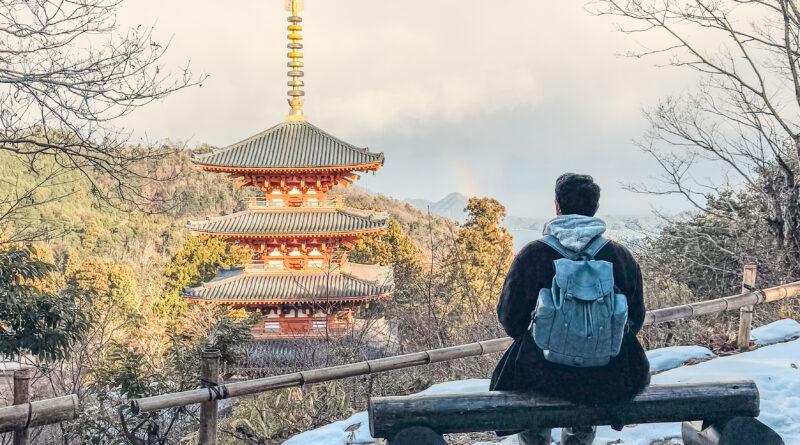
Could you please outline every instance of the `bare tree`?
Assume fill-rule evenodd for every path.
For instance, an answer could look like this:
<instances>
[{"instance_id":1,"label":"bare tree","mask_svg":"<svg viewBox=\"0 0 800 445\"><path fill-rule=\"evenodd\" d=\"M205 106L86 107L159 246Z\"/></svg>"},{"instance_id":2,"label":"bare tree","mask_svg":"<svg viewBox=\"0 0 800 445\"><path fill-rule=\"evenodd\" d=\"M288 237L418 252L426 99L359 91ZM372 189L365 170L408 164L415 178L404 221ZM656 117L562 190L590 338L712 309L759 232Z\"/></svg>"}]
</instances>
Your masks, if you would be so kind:
<instances>
[{"instance_id":1,"label":"bare tree","mask_svg":"<svg viewBox=\"0 0 800 445\"><path fill-rule=\"evenodd\" d=\"M170 152L167 148L132 146L128 144L130 132L115 125L118 120L139 108L183 88L200 83L205 76L195 77L187 67L180 68L177 76L167 74L161 63L168 45L153 40L152 28L140 26L123 30L116 22L116 14L123 0L4 0L0 6L0 150L17 155L26 161L31 174L38 174L39 161L45 159L53 171L62 170L79 173L78 177L88 182L90 191L101 199L119 206L148 206L153 203L141 185L156 178L157 161ZM2 207L13 212L20 206L11 194ZM21 196L21 201L31 204L30 196Z\"/></svg>"},{"instance_id":2,"label":"bare tree","mask_svg":"<svg viewBox=\"0 0 800 445\"><path fill-rule=\"evenodd\" d=\"M800 257L800 101L800 10L795 0L599 0L592 3L595 13L623 18L620 31L639 37L644 49L627 54L634 57L654 57L668 66L692 70L700 74L702 81L695 91L666 99L645 114L652 127L640 144L641 148L655 159L662 169L661 188L633 187L634 190L649 193L682 195L701 212L715 212L704 204L707 195L727 196L720 191L746 188L759 194L767 207L765 218L772 233L796 258ZM648 47L643 40L653 36L667 41L660 46ZM734 212L720 213L719 217L729 217ZM712 175L710 180L698 178Z\"/></svg>"}]
</instances>

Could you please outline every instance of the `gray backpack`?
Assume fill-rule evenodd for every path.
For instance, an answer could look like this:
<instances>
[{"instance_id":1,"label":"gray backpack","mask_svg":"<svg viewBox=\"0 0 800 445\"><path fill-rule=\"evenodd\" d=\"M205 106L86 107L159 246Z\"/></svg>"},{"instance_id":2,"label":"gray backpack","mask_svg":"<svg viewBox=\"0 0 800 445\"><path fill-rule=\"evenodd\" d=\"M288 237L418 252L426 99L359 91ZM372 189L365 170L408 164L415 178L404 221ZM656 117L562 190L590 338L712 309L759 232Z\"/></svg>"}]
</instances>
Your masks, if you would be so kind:
<instances>
[{"instance_id":1,"label":"gray backpack","mask_svg":"<svg viewBox=\"0 0 800 445\"><path fill-rule=\"evenodd\" d=\"M550 235L540 240L565 257L554 261L555 273L551 288L541 289L530 329L535 342L543 351L546 360L560 364L579 367L590 367L603 366L619 353L623 335L626 329L628 311L626 295L614 293L613 263L593 259L608 241L601 236L596 237L580 252L574 252L564 247L554 236Z\"/></svg>"}]
</instances>

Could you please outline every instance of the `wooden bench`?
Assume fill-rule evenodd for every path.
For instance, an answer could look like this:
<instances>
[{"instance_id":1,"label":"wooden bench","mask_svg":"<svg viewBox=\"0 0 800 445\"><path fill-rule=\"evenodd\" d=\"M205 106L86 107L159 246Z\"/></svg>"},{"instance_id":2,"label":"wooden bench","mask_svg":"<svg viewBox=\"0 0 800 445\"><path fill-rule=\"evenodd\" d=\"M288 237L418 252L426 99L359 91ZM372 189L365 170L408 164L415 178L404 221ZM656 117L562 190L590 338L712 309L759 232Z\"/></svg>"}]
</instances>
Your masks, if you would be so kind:
<instances>
[{"instance_id":1,"label":"wooden bench","mask_svg":"<svg viewBox=\"0 0 800 445\"><path fill-rule=\"evenodd\" d=\"M391 445L445 445L442 434L450 433L484 431L516 431L529 428L551 428L571 426L683 422L682 434L685 445L755 445L782 445L783 441L775 432L755 419L759 412L759 393L753 381L734 381L709 383L650 386L631 401L593 406L582 406L559 400L525 393L496 391L479 393L385 397L370 399L368 414L372 436Z\"/></svg>"}]
</instances>

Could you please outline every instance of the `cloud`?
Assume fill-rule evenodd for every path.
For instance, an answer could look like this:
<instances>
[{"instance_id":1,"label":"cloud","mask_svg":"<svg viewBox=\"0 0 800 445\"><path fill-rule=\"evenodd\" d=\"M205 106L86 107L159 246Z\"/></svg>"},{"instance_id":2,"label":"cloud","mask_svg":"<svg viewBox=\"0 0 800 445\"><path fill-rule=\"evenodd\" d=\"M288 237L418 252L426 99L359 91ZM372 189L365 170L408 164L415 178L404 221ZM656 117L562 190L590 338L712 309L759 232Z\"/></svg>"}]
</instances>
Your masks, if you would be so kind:
<instances>
[{"instance_id":1,"label":"cloud","mask_svg":"<svg viewBox=\"0 0 800 445\"><path fill-rule=\"evenodd\" d=\"M607 183L642 180L654 172L629 143L644 130L640 110L666 95L692 85L695 79L672 70L654 68L649 62L616 57L633 44L626 36L615 32L609 19L591 16L580 2L558 2L453 0L388 2L369 0L309 0L304 9L306 113L310 121L344 140L387 153L387 167L376 177L361 182L393 196L417 196L435 199L455 190L495 195L516 209L526 209L532 200L549 209L549 177L564 168L598 168ZM286 14L281 1L243 0L222 3L215 0L130 0L119 14L122 25L156 24L156 35L173 39L166 66L180 66L189 58L195 68L211 75L203 87L186 90L131 116L125 125L156 138L188 139L225 146L281 122L286 113ZM633 199L615 185L607 187L609 200L622 207ZM466 188L465 177L475 181Z\"/></svg>"}]
</instances>

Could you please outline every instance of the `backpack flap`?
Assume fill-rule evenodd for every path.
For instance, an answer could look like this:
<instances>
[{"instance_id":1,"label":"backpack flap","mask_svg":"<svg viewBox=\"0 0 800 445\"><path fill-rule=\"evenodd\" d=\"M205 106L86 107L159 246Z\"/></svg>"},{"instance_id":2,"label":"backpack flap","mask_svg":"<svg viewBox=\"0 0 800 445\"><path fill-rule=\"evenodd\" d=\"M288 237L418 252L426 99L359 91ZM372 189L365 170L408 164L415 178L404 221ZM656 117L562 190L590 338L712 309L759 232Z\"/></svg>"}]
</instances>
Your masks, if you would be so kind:
<instances>
[{"instance_id":1,"label":"backpack flap","mask_svg":"<svg viewBox=\"0 0 800 445\"><path fill-rule=\"evenodd\" d=\"M567 259L559 259L554 261L555 271L554 284L563 291L566 298L573 298L584 301L593 301L607 295L613 294L613 266L611 262L597 260L587 261L575 261Z\"/></svg>"}]
</instances>

